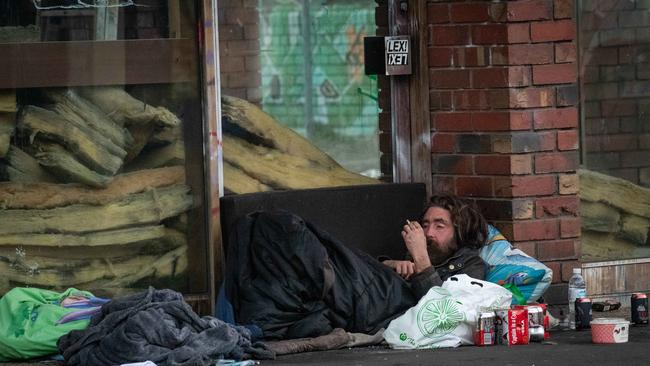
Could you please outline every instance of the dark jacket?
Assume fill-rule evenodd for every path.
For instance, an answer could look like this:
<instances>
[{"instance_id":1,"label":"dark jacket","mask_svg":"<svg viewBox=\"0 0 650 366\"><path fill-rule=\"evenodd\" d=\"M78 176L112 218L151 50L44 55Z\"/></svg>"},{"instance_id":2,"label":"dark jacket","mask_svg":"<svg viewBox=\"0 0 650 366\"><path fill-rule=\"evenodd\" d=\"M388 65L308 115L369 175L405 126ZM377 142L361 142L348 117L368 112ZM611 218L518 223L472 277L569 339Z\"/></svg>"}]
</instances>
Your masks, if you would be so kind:
<instances>
[{"instance_id":1,"label":"dark jacket","mask_svg":"<svg viewBox=\"0 0 650 366\"><path fill-rule=\"evenodd\" d=\"M444 281L450 277L457 274L466 274L471 277L482 280L485 278L485 274L487 267L485 263L479 256L477 249L466 247L461 247L449 258L440 264L434 265L423 271L414 275L410 278L411 286L413 292L418 299L425 295L432 286L441 286Z\"/></svg>"}]
</instances>

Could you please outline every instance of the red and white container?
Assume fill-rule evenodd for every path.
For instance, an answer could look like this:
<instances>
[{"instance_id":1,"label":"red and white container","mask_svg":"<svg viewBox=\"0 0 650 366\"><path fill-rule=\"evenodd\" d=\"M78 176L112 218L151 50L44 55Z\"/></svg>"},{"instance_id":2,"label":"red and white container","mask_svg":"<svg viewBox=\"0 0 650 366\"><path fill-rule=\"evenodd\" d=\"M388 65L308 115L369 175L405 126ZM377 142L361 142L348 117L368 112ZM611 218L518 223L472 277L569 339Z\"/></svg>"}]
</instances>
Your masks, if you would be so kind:
<instances>
[{"instance_id":1,"label":"red and white container","mask_svg":"<svg viewBox=\"0 0 650 366\"><path fill-rule=\"evenodd\" d=\"M549 320L546 311L546 304L531 304L529 305L514 305L513 309L527 309L529 318L529 342L540 342L550 338L548 331L548 324ZM540 338L540 332L542 336Z\"/></svg>"},{"instance_id":2,"label":"red and white container","mask_svg":"<svg viewBox=\"0 0 650 366\"><path fill-rule=\"evenodd\" d=\"M480 312L477 323L477 328L474 334L474 341L475 345L480 346L488 346L495 345L497 335L496 331L495 312Z\"/></svg>"},{"instance_id":3,"label":"red and white container","mask_svg":"<svg viewBox=\"0 0 650 366\"><path fill-rule=\"evenodd\" d=\"M622 318L596 318L591 321L592 343L626 343L628 340L630 322Z\"/></svg>"},{"instance_id":4,"label":"red and white container","mask_svg":"<svg viewBox=\"0 0 650 366\"><path fill-rule=\"evenodd\" d=\"M497 321L497 331L499 342L499 344L512 346L513 345L523 345L529 343L529 322L528 311L525 307L518 309L500 309L496 311Z\"/></svg>"},{"instance_id":5,"label":"red and white container","mask_svg":"<svg viewBox=\"0 0 650 366\"><path fill-rule=\"evenodd\" d=\"M547 310L546 304L534 304L537 306L541 307L543 311L543 326L545 331L544 334L544 339L546 340L550 339L550 335L549 331L550 325L550 319Z\"/></svg>"}]
</instances>

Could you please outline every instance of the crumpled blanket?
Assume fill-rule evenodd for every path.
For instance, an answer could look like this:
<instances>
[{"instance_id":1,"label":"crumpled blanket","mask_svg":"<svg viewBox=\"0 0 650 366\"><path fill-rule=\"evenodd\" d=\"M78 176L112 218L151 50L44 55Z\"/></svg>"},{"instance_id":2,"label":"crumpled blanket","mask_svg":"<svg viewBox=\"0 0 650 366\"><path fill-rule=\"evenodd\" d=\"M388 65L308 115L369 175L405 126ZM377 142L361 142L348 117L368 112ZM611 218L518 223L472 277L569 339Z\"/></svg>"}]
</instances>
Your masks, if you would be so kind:
<instances>
[{"instance_id":1,"label":"crumpled blanket","mask_svg":"<svg viewBox=\"0 0 650 366\"><path fill-rule=\"evenodd\" d=\"M66 365L74 366L115 365L150 360L160 366L211 365L221 358L241 359L246 358L268 359L275 357L274 353L261 343L252 344L249 331L245 328L233 326L211 316L199 317L183 299L181 294L171 290L156 290L150 287L149 290L126 297L113 300L102 307L101 313L93 317L87 329L74 331L59 338L58 347L65 359Z\"/></svg>"}]
</instances>

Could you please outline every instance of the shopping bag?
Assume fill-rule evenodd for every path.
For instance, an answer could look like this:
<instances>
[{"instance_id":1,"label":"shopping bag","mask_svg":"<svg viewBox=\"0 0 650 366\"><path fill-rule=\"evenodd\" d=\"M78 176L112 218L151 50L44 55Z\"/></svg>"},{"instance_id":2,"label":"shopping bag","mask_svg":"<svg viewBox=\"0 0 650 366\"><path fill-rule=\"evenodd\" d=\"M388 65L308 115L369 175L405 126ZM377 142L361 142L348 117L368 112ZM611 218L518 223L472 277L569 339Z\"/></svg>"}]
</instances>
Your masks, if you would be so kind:
<instances>
[{"instance_id":1,"label":"shopping bag","mask_svg":"<svg viewBox=\"0 0 650 366\"><path fill-rule=\"evenodd\" d=\"M478 314L483 311L491 311L496 309L510 306L512 295L510 291L493 283L472 278L464 274L449 277L440 287L433 287L421 298L417 304L402 315L390 322L384 334L384 338L392 348L409 349L454 347L474 344L473 333L476 328Z\"/></svg>"},{"instance_id":2,"label":"shopping bag","mask_svg":"<svg viewBox=\"0 0 650 366\"><path fill-rule=\"evenodd\" d=\"M485 280L514 289L515 288L520 292L521 296L513 297L513 304L523 304L537 301L543 294L551 284L553 274L552 270L536 259L531 257L519 249L514 249L508 241L501 234L497 229L490 225L489 229L487 245L483 247L479 253L480 257L488 264Z\"/></svg>"},{"instance_id":3,"label":"shopping bag","mask_svg":"<svg viewBox=\"0 0 650 366\"><path fill-rule=\"evenodd\" d=\"M90 320L85 318L62 322L65 317L80 312L80 307L65 307L63 303L66 298L77 296L96 300L92 293L71 288L61 293L43 289L20 287L15 287L0 298L0 362L28 359L47 356L58 352L57 343L58 338L74 330L86 329ZM102 303L106 299L100 299Z\"/></svg>"}]
</instances>

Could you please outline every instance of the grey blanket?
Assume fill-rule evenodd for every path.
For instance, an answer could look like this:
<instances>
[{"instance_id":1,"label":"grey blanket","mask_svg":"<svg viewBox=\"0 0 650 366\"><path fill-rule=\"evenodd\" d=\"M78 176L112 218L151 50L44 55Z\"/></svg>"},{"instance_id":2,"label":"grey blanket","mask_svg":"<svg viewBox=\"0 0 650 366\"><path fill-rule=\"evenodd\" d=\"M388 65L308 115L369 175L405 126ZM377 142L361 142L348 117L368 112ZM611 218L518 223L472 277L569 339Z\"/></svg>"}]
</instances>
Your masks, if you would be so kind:
<instances>
[{"instance_id":1,"label":"grey blanket","mask_svg":"<svg viewBox=\"0 0 650 366\"><path fill-rule=\"evenodd\" d=\"M61 337L58 342L59 351L63 354L67 365L75 366L114 365L150 360L160 366L167 365L210 365L220 358L236 359L249 358L274 358L274 353L261 344L251 344L250 333L246 328L232 326L210 316L199 317L183 299L182 295L171 290L156 290L150 287L147 291L112 301L102 307L102 312L92 318L88 328L84 330L74 331Z\"/></svg>"}]
</instances>

